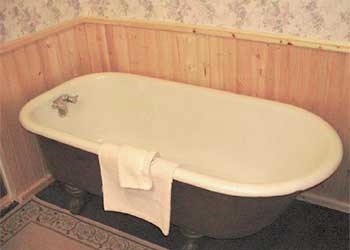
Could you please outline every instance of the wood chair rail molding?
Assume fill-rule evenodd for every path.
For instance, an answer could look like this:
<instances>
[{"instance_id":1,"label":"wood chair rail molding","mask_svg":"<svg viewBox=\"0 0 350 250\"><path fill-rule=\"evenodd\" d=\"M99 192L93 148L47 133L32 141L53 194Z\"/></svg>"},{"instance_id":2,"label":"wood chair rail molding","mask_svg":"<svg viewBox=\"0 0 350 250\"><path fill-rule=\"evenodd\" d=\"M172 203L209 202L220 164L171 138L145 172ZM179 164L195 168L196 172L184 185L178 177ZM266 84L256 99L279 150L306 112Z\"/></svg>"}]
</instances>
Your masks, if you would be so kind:
<instances>
[{"instance_id":1,"label":"wood chair rail molding","mask_svg":"<svg viewBox=\"0 0 350 250\"><path fill-rule=\"evenodd\" d=\"M82 17L1 45L0 52L0 156L7 179L14 195L19 201L28 195L28 190L37 190L37 186L48 181L48 172L35 137L21 127L18 120L18 114L21 108L27 101L62 82L83 74L105 71L114 71L134 73L234 92L274 100L299 106L320 116L330 123L338 132L344 145L344 158L339 169L329 180L305 193L305 199L344 211L350 211L349 185L350 181L350 97L350 44L324 41L315 41L288 36L239 31L231 29L126 19L112 20L100 18Z\"/></svg>"},{"instance_id":2,"label":"wood chair rail molding","mask_svg":"<svg viewBox=\"0 0 350 250\"><path fill-rule=\"evenodd\" d=\"M244 40L261 42L309 48L350 53L350 42L341 42L321 40L300 38L300 37L288 35L272 33L266 33L240 30L236 29L215 27L202 25L192 25L169 22L150 21L135 19L111 19L99 17L80 17L72 20L63 22L59 24L37 32L26 35L13 41L10 41L0 45L0 54L17 48L38 40L43 39L55 33L58 33L80 24L106 24L146 29L169 31L188 33L195 33L205 35L240 39Z\"/></svg>"}]
</instances>

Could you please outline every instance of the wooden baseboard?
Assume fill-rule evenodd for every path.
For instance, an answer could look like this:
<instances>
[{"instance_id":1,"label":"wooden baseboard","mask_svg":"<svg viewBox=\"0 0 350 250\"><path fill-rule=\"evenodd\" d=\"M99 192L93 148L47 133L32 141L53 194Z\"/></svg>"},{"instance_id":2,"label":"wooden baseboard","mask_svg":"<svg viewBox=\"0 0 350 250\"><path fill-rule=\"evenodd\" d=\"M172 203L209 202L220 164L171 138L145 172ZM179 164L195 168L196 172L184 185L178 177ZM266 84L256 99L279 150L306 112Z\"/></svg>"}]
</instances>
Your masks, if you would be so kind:
<instances>
[{"instance_id":1,"label":"wooden baseboard","mask_svg":"<svg viewBox=\"0 0 350 250\"><path fill-rule=\"evenodd\" d=\"M6 207L11 204L11 202L14 200L8 195L6 195L0 199L0 207L1 209Z\"/></svg>"},{"instance_id":2,"label":"wooden baseboard","mask_svg":"<svg viewBox=\"0 0 350 250\"><path fill-rule=\"evenodd\" d=\"M346 213L350 213L350 203L348 203L331 198L308 192L298 195L297 199L303 201L313 204L325 207Z\"/></svg>"},{"instance_id":3,"label":"wooden baseboard","mask_svg":"<svg viewBox=\"0 0 350 250\"><path fill-rule=\"evenodd\" d=\"M16 197L16 201L17 201L20 203L26 202L28 200L37 193L45 188L54 181L54 178L50 175L47 176L39 180L32 185L25 191L21 193Z\"/></svg>"}]
</instances>

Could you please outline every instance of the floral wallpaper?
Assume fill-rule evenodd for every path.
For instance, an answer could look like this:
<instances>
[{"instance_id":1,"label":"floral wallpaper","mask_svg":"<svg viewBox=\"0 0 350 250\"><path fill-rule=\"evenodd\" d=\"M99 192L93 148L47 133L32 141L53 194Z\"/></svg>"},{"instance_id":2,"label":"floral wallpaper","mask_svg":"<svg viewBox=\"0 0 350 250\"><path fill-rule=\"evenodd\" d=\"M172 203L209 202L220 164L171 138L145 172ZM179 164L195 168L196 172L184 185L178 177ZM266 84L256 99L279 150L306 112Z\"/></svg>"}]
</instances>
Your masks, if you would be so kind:
<instances>
[{"instance_id":1,"label":"floral wallpaper","mask_svg":"<svg viewBox=\"0 0 350 250\"><path fill-rule=\"evenodd\" d=\"M125 17L152 20L178 22L182 23L211 25L263 32L281 33L295 35L300 37L327 40L334 40L346 42L350 42L350 0L344 0L224 0L0 0L0 43L11 40L21 36L79 16L101 16L113 18Z\"/></svg>"}]
</instances>

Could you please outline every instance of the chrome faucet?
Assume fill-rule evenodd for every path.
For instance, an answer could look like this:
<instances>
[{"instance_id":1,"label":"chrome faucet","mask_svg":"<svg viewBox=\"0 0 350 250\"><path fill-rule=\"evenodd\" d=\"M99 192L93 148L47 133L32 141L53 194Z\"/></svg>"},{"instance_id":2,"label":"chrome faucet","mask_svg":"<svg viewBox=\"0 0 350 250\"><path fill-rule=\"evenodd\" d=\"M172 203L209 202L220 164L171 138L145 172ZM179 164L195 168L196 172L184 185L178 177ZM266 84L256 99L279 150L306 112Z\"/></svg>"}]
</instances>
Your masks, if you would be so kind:
<instances>
[{"instance_id":1,"label":"chrome faucet","mask_svg":"<svg viewBox=\"0 0 350 250\"><path fill-rule=\"evenodd\" d=\"M67 94L64 94L60 96L53 101L51 106L53 109L57 109L60 116L63 117L67 115L68 111L67 103L76 103L78 99L78 95L72 96L71 96Z\"/></svg>"}]
</instances>

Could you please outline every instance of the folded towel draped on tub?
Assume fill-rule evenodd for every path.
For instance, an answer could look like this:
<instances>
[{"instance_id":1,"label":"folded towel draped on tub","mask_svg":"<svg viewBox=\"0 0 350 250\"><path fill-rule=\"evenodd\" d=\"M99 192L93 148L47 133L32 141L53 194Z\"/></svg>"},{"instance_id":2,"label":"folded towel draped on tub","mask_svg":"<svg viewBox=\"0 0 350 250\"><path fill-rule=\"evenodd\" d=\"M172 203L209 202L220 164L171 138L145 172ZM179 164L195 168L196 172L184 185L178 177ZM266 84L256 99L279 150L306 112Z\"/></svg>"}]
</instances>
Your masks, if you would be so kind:
<instances>
[{"instance_id":1,"label":"folded towel draped on tub","mask_svg":"<svg viewBox=\"0 0 350 250\"><path fill-rule=\"evenodd\" d=\"M152 188L152 177L150 171L152 161L155 157L159 157L158 153L153 151L149 152L145 150L136 148L129 146L122 146L119 151L118 158L119 180L120 186L124 188L131 188L149 190Z\"/></svg>"},{"instance_id":2,"label":"folded towel draped on tub","mask_svg":"<svg viewBox=\"0 0 350 250\"><path fill-rule=\"evenodd\" d=\"M104 144L100 147L99 154L99 160L101 172L103 197L105 210L127 213L138 217L148 221L159 227L164 235L168 235L170 225L171 193L173 174L177 164L162 159L158 157L152 159L156 154L152 152L148 152L140 150L127 146L119 146L111 144ZM151 185L150 190L130 188L122 188L120 181L123 177L121 174L119 164L123 164L121 157L127 158L127 165L134 167L141 163L150 163L150 167L149 171L151 178ZM135 172L130 174L130 169L127 175L129 179L126 186L136 180L131 186L135 184L144 188L150 187L150 182L141 178L147 176L147 170L144 170L141 175L135 178ZM133 163L132 160L131 156L135 157ZM139 182L140 178L143 181Z\"/></svg>"}]
</instances>

